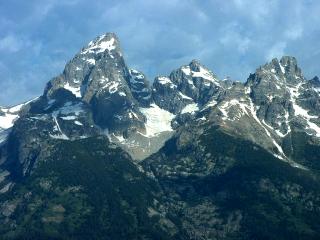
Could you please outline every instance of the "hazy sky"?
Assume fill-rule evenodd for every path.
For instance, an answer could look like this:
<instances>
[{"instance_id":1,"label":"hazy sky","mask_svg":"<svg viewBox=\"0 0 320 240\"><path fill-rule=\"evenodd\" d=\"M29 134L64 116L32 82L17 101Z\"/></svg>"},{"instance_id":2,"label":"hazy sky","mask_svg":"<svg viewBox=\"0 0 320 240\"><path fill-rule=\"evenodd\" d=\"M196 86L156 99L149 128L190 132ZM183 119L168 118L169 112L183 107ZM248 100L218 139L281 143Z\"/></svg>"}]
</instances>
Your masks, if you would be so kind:
<instances>
[{"instance_id":1,"label":"hazy sky","mask_svg":"<svg viewBox=\"0 0 320 240\"><path fill-rule=\"evenodd\" d=\"M244 81L258 66L275 57L286 55L292 55L296 57L307 79L320 74L320 1L316 0L187 0L131 0L125 1L113 0L16 0L4 1L0 0L0 105L10 105L30 99L41 94L46 82L56 75L63 71L64 65L85 45L96 36L106 32L115 32L119 37L128 65L144 72L151 82L156 75L168 73L181 65L189 63L193 59L198 59L221 78L229 76L233 79Z\"/></svg>"}]
</instances>

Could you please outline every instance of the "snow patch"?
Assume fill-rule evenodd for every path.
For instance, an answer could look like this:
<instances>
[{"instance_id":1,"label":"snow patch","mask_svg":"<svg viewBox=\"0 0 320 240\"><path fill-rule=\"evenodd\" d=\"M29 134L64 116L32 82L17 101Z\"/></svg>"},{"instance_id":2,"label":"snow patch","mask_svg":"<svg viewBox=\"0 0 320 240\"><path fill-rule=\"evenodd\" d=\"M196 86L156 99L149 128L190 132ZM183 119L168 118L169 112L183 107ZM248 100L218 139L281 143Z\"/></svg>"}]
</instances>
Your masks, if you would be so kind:
<instances>
[{"instance_id":1,"label":"snow patch","mask_svg":"<svg viewBox=\"0 0 320 240\"><path fill-rule=\"evenodd\" d=\"M192 103L187 105L181 110L181 114L188 113L194 114L195 112L199 111L199 108L197 104L196 103Z\"/></svg>"},{"instance_id":2,"label":"snow patch","mask_svg":"<svg viewBox=\"0 0 320 240\"><path fill-rule=\"evenodd\" d=\"M72 86L67 82L63 87L65 89L69 91L78 98L82 97L81 96L81 94L80 87L76 87Z\"/></svg>"},{"instance_id":3,"label":"snow patch","mask_svg":"<svg viewBox=\"0 0 320 240\"><path fill-rule=\"evenodd\" d=\"M81 103L74 104L71 102L66 102L63 107L62 106L59 110L52 112L51 116L53 120L55 125L53 129L53 132L59 132L54 134L49 134L51 138L58 139L68 140L69 139L67 135L63 133L58 121L57 118L59 118L63 120L73 120L77 119L77 115L78 116L83 112L82 105Z\"/></svg>"},{"instance_id":4,"label":"snow patch","mask_svg":"<svg viewBox=\"0 0 320 240\"><path fill-rule=\"evenodd\" d=\"M55 124L55 126L54 130L58 131L60 133L56 134L49 134L50 137L55 139L59 139L68 140L69 138L63 133L57 120L57 119L56 115L54 115L52 116Z\"/></svg>"},{"instance_id":5,"label":"snow patch","mask_svg":"<svg viewBox=\"0 0 320 240\"><path fill-rule=\"evenodd\" d=\"M211 107L213 107L217 105L217 101L212 99L213 100L211 100L203 107L201 111L203 111Z\"/></svg>"},{"instance_id":6,"label":"snow patch","mask_svg":"<svg viewBox=\"0 0 320 240\"><path fill-rule=\"evenodd\" d=\"M106 89L107 88L110 94L112 94L118 91L118 88L120 83L116 81L109 81L111 82L107 82L102 88L102 89ZM120 96L120 93L119 94Z\"/></svg>"},{"instance_id":7,"label":"snow patch","mask_svg":"<svg viewBox=\"0 0 320 240\"><path fill-rule=\"evenodd\" d=\"M212 72L200 66L200 70L199 72L195 71L191 71L191 70L190 66L184 66L182 67L181 68L182 72L189 76L197 78L202 78L208 81L213 83L218 86L220 86L220 84L218 80L214 77ZM205 83L206 87L207 86L211 85L209 83Z\"/></svg>"},{"instance_id":8,"label":"snow patch","mask_svg":"<svg viewBox=\"0 0 320 240\"><path fill-rule=\"evenodd\" d=\"M84 60L90 64L95 65L96 62L95 59L82 59Z\"/></svg>"},{"instance_id":9,"label":"snow patch","mask_svg":"<svg viewBox=\"0 0 320 240\"><path fill-rule=\"evenodd\" d=\"M14 123L19 117L18 113L22 108L24 106L32 102L39 98L38 97L26 102L12 107L6 108L0 108L0 109L4 114L2 117L0 114L0 132L1 130L2 129L8 129L12 127Z\"/></svg>"},{"instance_id":10,"label":"snow patch","mask_svg":"<svg viewBox=\"0 0 320 240\"><path fill-rule=\"evenodd\" d=\"M193 99L183 94L183 93L179 91L179 95L184 99L193 100Z\"/></svg>"},{"instance_id":11,"label":"snow patch","mask_svg":"<svg viewBox=\"0 0 320 240\"><path fill-rule=\"evenodd\" d=\"M124 139L123 135L119 135L111 134L120 142L124 142L125 141L125 137Z\"/></svg>"},{"instance_id":12,"label":"snow patch","mask_svg":"<svg viewBox=\"0 0 320 240\"><path fill-rule=\"evenodd\" d=\"M316 91L318 93L320 93L320 88L313 88L315 92Z\"/></svg>"},{"instance_id":13,"label":"snow patch","mask_svg":"<svg viewBox=\"0 0 320 240\"><path fill-rule=\"evenodd\" d=\"M135 78L136 79L140 79L138 80L144 79L144 75L138 71L134 69L130 69L131 77L131 79L130 80L134 81L136 82Z\"/></svg>"},{"instance_id":14,"label":"snow patch","mask_svg":"<svg viewBox=\"0 0 320 240\"><path fill-rule=\"evenodd\" d=\"M160 84L165 85L169 84L170 88L173 88L171 89L178 87L173 83L172 82L170 78L161 76L162 77L158 77L157 79Z\"/></svg>"},{"instance_id":15,"label":"snow patch","mask_svg":"<svg viewBox=\"0 0 320 240\"><path fill-rule=\"evenodd\" d=\"M198 72L193 71L192 74L193 77L200 77L214 83L216 85L220 86L220 85L217 79L213 77L213 74L209 71L206 69L202 67L200 67L200 71Z\"/></svg>"},{"instance_id":16,"label":"snow patch","mask_svg":"<svg viewBox=\"0 0 320 240\"><path fill-rule=\"evenodd\" d=\"M250 94L251 92L251 87L245 87L245 94Z\"/></svg>"},{"instance_id":17,"label":"snow patch","mask_svg":"<svg viewBox=\"0 0 320 240\"><path fill-rule=\"evenodd\" d=\"M299 83L296 87L290 87L288 88L289 90L292 103L294 111L296 116L299 116L306 120L308 126L307 127L307 128L312 130L315 131L315 135L316 137L320 137L320 127L316 124L310 121L312 119L317 119L318 117L319 116L315 116L309 115L309 111L303 108L296 103L296 100L299 96L300 95L299 90L302 84L303 83Z\"/></svg>"},{"instance_id":18,"label":"snow patch","mask_svg":"<svg viewBox=\"0 0 320 240\"><path fill-rule=\"evenodd\" d=\"M94 42L91 41L88 46L88 47L83 50L82 50L81 54L94 53L99 53L107 51L105 50L111 51L115 49L116 47L115 41L116 42L114 38L112 38L109 40L104 40L102 39L106 36L105 35L101 35L98 40Z\"/></svg>"},{"instance_id":19,"label":"snow patch","mask_svg":"<svg viewBox=\"0 0 320 240\"><path fill-rule=\"evenodd\" d=\"M28 101L28 102L21 104L18 105L13 107L9 108L8 112L11 113L15 113L21 110L21 108L27 104L28 103L32 101Z\"/></svg>"},{"instance_id":20,"label":"snow patch","mask_svg":"<svg viewBox=\"0 0 320 240\"><path fill-rule=\"evenodd\" d=\"M172 83L170 79L167 77L158 77L158 82L161 84L171 84Z\"/></svg>"},{"instance_id":21,"label":"snow patch","mask_svg":"<svg viewBox=\"0 0 320 240\"><path fill-rule=\"evenodd\" d=\"M165 110L160 108L159 106L155 104L151 104L149 108L140 108L141 113L145 116L147 120L145 124L146 129L146 133L145 136L148 137L152 137L158 135L163 132L168 131L173 131L172 127L171 126L171 122L175 115Z\"/></svg>"},{"instance_id":22,"label":"snow patch","mask_svg":"<svg viewBox=\"0 0 320 240\"><path fill-rule=\"evenodd\" d=\"M204 116L202 116L202 117L197 119L197 121L206 121L208 119Z\"/></svg>"},{"instance_id":23,"label":"snow patch","mask_svg":"<svg viewBox=\"0 0 320 240\"><path fill-rule=\"evenodd\" d=\"M66 120L74 120L78 118L75 116L66 116L64 117L60 117L61 119Z\"/></svg>"},{"instance_id":24,"label":"snow patch","mask_svg":"<svg viewBox=\"0 0 320 240\"><path fill-rule=\"evenodd\" d=\"M106 77L104 76L102 76L99 80L100 85L101 84L104 84L110 80Z\"/></svg>"},{"instance_id":25,"label":"snow patch","mask_svg":"<svg viewBox=\"0 0 320 240\"><path fill-rule=\"evenodd\" d=\"M284 75L285 73L285 69L280 62L279 66L280 65L281 70Z\"/></svg>"},{"instance_id":26,"label":"snow patch","mask_svg":"<svg viewBox=\"0 0 320 240\"><path fill-rule=\"evenodd\" d=\"M75 124L81 126L82 126L84 125L80 122L76 120L77 121L74 121Z\"/></svg>"},{"instance_id":27,"label":"snow patch","mask_svg":"<svg viewBox=\"0 0 320 240\"><path fill-rule=\"evenodd\" d=\"M238 120L245 114L249 115L246 109L247 105L243 103L236 99L231 99L231 100L226 102L219 107L219 109L222 113L223 115L222 119L225 120L229 120L231 121ZM239 110L235 116L231 119L230 117L229 119L228 110L233 106L239 106Z\"/></svg>"},{"instance_id":28,"label":"snow patch","mask_svg":"<svg viewBox=\"0 0 320 240\"><path fill-rule=\"evenodd\" d=\"M69 138L64 134L49 134L50 137L54 139L69 140Z\"/></svg>"},{"instance_id":29,"label":"snow patch","mask_svg":"<svg viewBox=\"0 0 320 240\"><path fill-rule=\"evenodd\" d=\"M5 129L11 128L13 125L15 120L19 117L18 114L14 114L6 113L5 114L4 116L0 116L0 128Z\"/></svg>"},{"instance_id":30,"label":"snow patch","mask_svg":"<svg viewBox=\"0 0 320 240\"><path fill-rule=\"evenodd\" d=\"M189 66L185 66L180 69L187 75L191 75L191 70Z\"/></svg>"},{"instance_id":31,"label":"snow patch","mask_svg":"<svg viewBox=\"0 0 320 240\"><path fill-rule=\"evenodd\" d=\"M58 110L54 112L53 113L53 114L57 114L59 113L65 115L71 114L75 114L77 117L82 111L83 113L82 104L83 103L72 104L72 102L67 102Z\"/></svg>"},{"instance_id":32,"label":"snow patch","mask_svg":"<svg viewBox=\"0 0 320 240\"><path fill-rule=\"evenodd\" d=\"M119 83L117 82L112 82L111 86L109 86L109 93L111 94L115 93L118 89Z\"/></svg>"}]
</instances>

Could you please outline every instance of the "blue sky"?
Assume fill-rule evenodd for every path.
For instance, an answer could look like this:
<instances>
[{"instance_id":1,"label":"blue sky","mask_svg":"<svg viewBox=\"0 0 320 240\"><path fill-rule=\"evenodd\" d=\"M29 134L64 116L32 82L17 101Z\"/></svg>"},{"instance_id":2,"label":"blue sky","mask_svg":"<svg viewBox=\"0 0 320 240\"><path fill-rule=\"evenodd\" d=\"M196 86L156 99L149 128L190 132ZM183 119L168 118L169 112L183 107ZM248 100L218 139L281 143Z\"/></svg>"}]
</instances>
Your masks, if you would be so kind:
<instances>
[{"instance_id":1,"label":"blue sky","mask_svg":"<svg viewBox=\"0 0 320 240\"><path fill-rule=\"evenodd\" d=\"M156 75L167 74L172 70L197 58L221 78L228 76L235 80L245 81L250 72L254 72L257 67L275 57L286 55L292 55L296 57L307 79L320 74L320 1L316 0L203 0L129 0L125 1L99 0L12 0L0 2L0 105L11 105L30 99L41 94L46 82L64 70L64 65L85 45L96 36L106 32L115 32L119 37L128 65L143 71L151 81Z\"/></svg>"}]
</instances>

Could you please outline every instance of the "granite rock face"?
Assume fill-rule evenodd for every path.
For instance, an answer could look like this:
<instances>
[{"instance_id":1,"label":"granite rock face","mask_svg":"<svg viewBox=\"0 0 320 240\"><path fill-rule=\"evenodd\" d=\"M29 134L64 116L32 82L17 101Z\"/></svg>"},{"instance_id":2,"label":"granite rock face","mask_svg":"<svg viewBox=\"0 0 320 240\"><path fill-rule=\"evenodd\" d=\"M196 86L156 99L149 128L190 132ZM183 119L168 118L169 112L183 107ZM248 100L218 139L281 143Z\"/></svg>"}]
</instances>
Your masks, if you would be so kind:
<instances>
[{"instance_id":1,"label":"granite rock face","mask_svg":"<svg viewBox=\"0 0 320 240\"><path fill-rule=\"evenodd\" d=\"M126 131L129 132L133 129L138 128L143 128L143 123L144 119L138 109L138 101L133 97L133 93L130 88L131 84L133 78L123 58L117 37L113 34L105 34L93 40L85 47L67 64L63 73L59 76L50 81L46 88L44 95L50 100L53 95L62 88L73 94L76 98L89 104L92 108L92 112L95 123L103 128L107 127L116 132ZM144 84L140 85L132 85L137 92L144 88ZM121 123L119 123L117 116L123 116ZM135 117L131 117L133 113Z\"/></svg>"},{"instance_id":2,"label":"granite rock face","mask_svg":"<svg viewBox=\"0 0 320 240\"><path fill-rule=\"evenodd\" d=\"M167 110L176 114L187 111L187 109L183 110L187 105L194 106L194 108L199 108L209 101L209 99L217 95L224 87L224 82L219 81L217 77L212 72L195 60L192 60L189 65L186 65L176 70L172 71L169 77L157 77L154 82L154 99L157 104Z\"/></svg>"}]
</instances>

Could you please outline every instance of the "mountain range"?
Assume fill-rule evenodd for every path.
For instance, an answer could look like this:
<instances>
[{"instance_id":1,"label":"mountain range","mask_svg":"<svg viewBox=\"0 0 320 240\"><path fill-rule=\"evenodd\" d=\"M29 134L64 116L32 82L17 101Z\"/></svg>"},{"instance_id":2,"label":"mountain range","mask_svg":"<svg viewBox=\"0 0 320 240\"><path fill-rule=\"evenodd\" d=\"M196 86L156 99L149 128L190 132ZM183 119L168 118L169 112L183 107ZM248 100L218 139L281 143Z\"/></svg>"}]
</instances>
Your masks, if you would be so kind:
<instances>
[{"instance_id":1,"label":"mountain range","mask_svg":"<svg viewBox=\"0 0 320 240\"><path fill-rule=\"evenodd\" d=\"M94 39L67 63L62 73L48 82L42 95L28 102L12 107L0 107L0 234L3 239L320 239L320 174L320 81L318 77L306 80L295 58L288 56L273 60L261 66L243 82L221 79L197 60L172 71L169 76L157 76L152 84L141 71L127 67L117 36L112 33L107 33Z\"/></svg>"}]
</instances>

